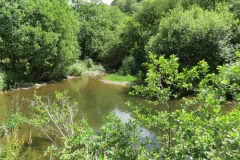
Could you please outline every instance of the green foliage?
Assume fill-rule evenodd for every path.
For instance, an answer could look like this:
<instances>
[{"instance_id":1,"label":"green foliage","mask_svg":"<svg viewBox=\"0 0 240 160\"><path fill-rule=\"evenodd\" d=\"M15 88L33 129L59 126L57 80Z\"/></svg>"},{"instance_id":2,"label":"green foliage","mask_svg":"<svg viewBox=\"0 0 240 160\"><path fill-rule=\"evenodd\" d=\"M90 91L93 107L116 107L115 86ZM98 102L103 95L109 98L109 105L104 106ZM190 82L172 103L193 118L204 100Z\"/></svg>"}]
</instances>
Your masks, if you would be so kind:
<instances>
[{"instance_id":1,"label":"green foliage","mask_svg":"<svg viewBox=\"0 0 240 160\"><path fill-rule=\"evenodd\" d=\"M111 5L113 6L117 6L121 11L129 15L134 14L132 13L137 12L138 8L138 0L116 0L112 1Z\"/></svg>"},{"instance_id":2,"label":"green foliage","mask_svg":"<svg viewBox=\"0 0 240 160\"><path fill-rule=\"evenodd\" d=\"M5 86L4 80L5 76L3 72L2 74L0 71L0 90L2 90Z\"/></svg>"},{"instance_id":3,"label":"green foliage","mask_svg":"<svg viewBox=\"0 0 240 160\"><path fill-rule=\"evenodd\" d=\"M137 159L139 154L143 154L145 153L141 153L141 148L142 146L145 150L146 144L139 142L139 133L141 133L137 131L137 126L139 124L135 122L130 120L129 122L123 123L121 122L120 118L117 117L113 114L108 115L110 116L105 117L105 123L101 128L97 135L96 139L97 145L94 149L99 152L99 157L105 158L108 159L120 159L118 160L126 159L133 160ZM149 158L151 158L151 155L149 155Z\"/></svg>"},{"instance_id":4,"label":"green foliage","mask_svg":"<svg viewBox=\"0 0 240 160\"><path fill-rule=\"evenodd\" d=\"M86 159L90 159L94 158L94 156L90 151L91 146L92 148L92 140L94 133L92 129L93 128L90 128L85 119L84 119L80 121L80 122L73 125L69 126L73 130L75 134L67 139L64 140L64 146L60 147L60 146L53 145L49 147L48 148L44 155L46 156L51 155L51 159L59 159L59 158L64 160L73 159L71 160Z\"/></svg>"},{"instance_id":5,"label":"green foliage","mask_svg":"<svg viewBox=\"0 0 240 160\"><path fill-rule=\"evenodd\" d=\"M21 127L26 120L26 116L25 118L20 111L12 111L8 114L7 118L4 121L4 126L3 128L8 131L10 132ZM0 132L5 132L1 130L0 130Z\"/></svg>"},{"instance_id":6,"label":"green foliage","mask_svg":"<svg viewBox=\"0 0 240 160\"><path fill-rule=\"evenodd\" d=\"M22 141L19 137L19 131L16 129L15 129L11 132L7 133L1 138L0 143L0 159L9 160L23 159L23 156L22 158L21 153L23 145L23 139Z\"/></svg>"},{"instance_id":7,"label":"green foliage","mask_svg":"<svg viewBox=\"0 0 240 160\"><path fill-rule=\"evenodd\" d=\"M151 36L156 34L159 24L159 22L163 16L165 12L169 12L169 10L175 7L179 3L174 0L168 1L170 0L147 0L139 3L139 7L138 11L134 13L131 17L127 17L124 22L120 24L119 31L118 29L119 34L115 36L116 40L109 44L109 49L105 52L111 53L112 57L110 57L109 61L114 62L113 67L118 68L121 66L121 62L125 57L132 56L136 59L138 69L143 71L142 63L146 62L146 57L147 53L145 51L145 46L148 42Z\"/></svg>"},{"instance_id":8,"label":"green foliage","mask_svg":"<svg viewBox=\"0 0 240 160\"><path fill-rule=\"evenodd\" d=\"M183 0L181 3L184 8L186 8L190 7L194 5L197 5L204 9L212 10L216 9L218 4L221 3L226 3L232 0L206 0L202 1L200 0Z\"/></svg>"},{"instance_id":9,"label":"green foliage","mask_svg":"<svg viewBox=\"0 0 240 160\"><path fill-rule=\"evenodd\" d=\"M115 30L117 27L123 16L123 15L119 10L118 8L114 7L110 7L107 5L103 3L90 2L90 3L86 1L78 1L74 3L73 9L75 13L76 16L81 23L80 28L77 30L81 30L80 31L78 35L78 42L82 53L80 58L83 59L90 58L96 61L101 59L100 56L104 50L108 48L109 45L105 45L110 41L115 39Z\"/></svg>"},{"instance_id":10,"label":"green foliage","mask_svg":"<svg viewBox=\"0 0 240 160\"><path fill-rule=\"evenodd\" d=\"M165 159L239 159L240 137L240 113L237 101L240 100L239 57L240 52L233 53L239 46L240 39L239 0L145 0L141 2L133 0L116 0L112 2L112 6L108 6L97 0L92 0L90 3L84 0L72 0L73 5L69 6L67 0L42 0L38 1L26 0L11 1L7 0L1 0L0 5L0 88L17 86L28 81L44 81L68 75L80 76L85 72L91 70L104 70L101 65L95 65L94 61L102 62L107 67L119 68L118 74L128 76L111 75L106 77L107 80L130 82L138 79L129 75L134 75L140 70L139 75L147 70L145 85L135 86L132 94L144 96L148 101L157 105L163 103L168 107L168 111L155 111L144 108L138 108L134 111L138 117L148 128L160 131L161 152L148 150L146 146L150 143L149 141L139 142L137 128L139 124L134 121L123 123L114 114L105 118L105 123L96 134L90 127L85 119L77 123L73 121L78 109L77 104L69 99L66 92L62 93L56 93L56 101L35 95L31 102L32 108L32 116L29 122L37 130L53 141L54 145L50 146L46 154L55 159L159 159L159 155ZM17 135L17 129L26 119L19 113L11 112L0 132L4 133L0 145L0 159L18 159L22 144ZM177 100L190 91L195 91L196 96L190 99L184 98L178 110L172 111ZM56 141L56 137L61 138L63 143L59 145ZM226 105L230 106L234 109L226 111ZM85 60L76 62L77 57ZM230 98L234 100L230 102L226 100ZM207 74L208 70L215 73ZM130 16L125 16L122 11ZM148 51L152 52L147 57Z\"/></svg>"},{"instance_id":11,"label":"green foliage","mask_svg":"<svg viewBox=\"0 0 240 160\"><path fill-rule=\"evenodd\" d=\"M229 80L233 83L237 83L235 84L240 85L240 80L238 74L240 71L240 59L239 61L240 57L240 52L238 51L236 52L235 52L237 59L238 60L234 63L233 63L226 65L228 67L219 67L220 75L222 75L224 78L229 79L231 79Z\"/></svg>"},{"instance_id":12,"label":"green foliage","mask_svg":"<svg viewBox=\"0 0 240 160\"><path fill-rule=\"evenodd\" d=\"M27 118L23 116L19 110L15 110L17 111L11 111L8 115L6 119L4 121L2 126L0 126L0 159L13 160L22 158L21 153L23 145L23 141L19 136L19 128L22 127L23 123L25 122Z\"/></svg>"},{"instance_id":13,"label":"green foliage","mask_svg":"<svg viewBox=\"0 0 240 160\"><path fill-rule=\"evenodd\" d=\"M232 28L233 32L233 37L231 41L232 44L236 45L236 48L239 49L240 47L240 24L239 26L240 22L240 9L239 11L240 6L240 2L237 0L231 0L231 3L229 5L229 10L234 14L234 18L235 18L234 24Z\"/></svg>"},{"instance_id":14,"label":"green foliage","mask_svg":"<svg viewBox=\"0 0 240 160\"><path fill-rule=\"evenodd\" d=\"M136 74L138 70L136 61L134 57L133 56L130 56L126 57L124 60L123 58L122 65L119 69L117 73L117 74L126 76L127 75L136 75Z\"/></svg>"},{"instance_id":15,"label":"green foliage","mask_svg":"<svg viewBox=\"0 0 240 160\"><path fill-rule=\"evenodd\" d=\"M199 108L193 111L187 111L184 109L177 110L169 114L169 113L163 111L152 114L146 114L146 110L139 108L135 111L137 115L146 126L155 130L158 130L160 135L158 138L161 143L161 156L167 159L184 159L188 158L199 159L236 159L240 157L239 149L240 145L239 125L239 121L240 115L239 108L234 109L225 114L222 113L221 106L213 106L205 100L203 104L198 106ZM172 132L171 143L171 147L167 144L169 137L168 132L170 128ZM185 102L192 105L196 103L191 103L191 101ZM169 116L171 119L171 123L168 122Z\"/></svg>"},{"instance_id":16,"label":"green foliage","mask_svg":"<svg viewBox=\"0 0 240 160\"><path fill-rule=\"evenodd\" d=\"M88 71L99 71L104 72L105 70L102 65L98 64L99 65L95 64L94 64L93 60L89 58L86 59L82 61L77 61L73 64L67 68L67 75L74 76L79 76L83 75Z\"/></svg>"},{"instance_id":17,"label":"green foliage","mask_svg":"<svg viewBox=\"0 0 240 160\"><path fill-rule=\"evenodd\" d=\"M169 11L177 6L178 6L179 2L178 0L160 0L162 1L154 0L146 0L141 3L139 11L134 15L134 17L136 20L136 21L140 23L142 28L144 29L143 32L143 34L147 34L151 35L156 34L159 24L159 23L164 16L164 14L169 12Z\"/></svg>"},{"instance_id":18,"label":"green foliage","mask_svg":"<svg viewBox=\"0 0 240 160\"><path fill-rule=\"evenodd\" d=\"M107 44L109 46L105 52L105 57L110 67L114 68L118 68L121 67L122 62L125 57L131 56L135 57L136 61L138 62L138 66L140 66L139 63L143 61L144 57L144 56L141 51L142 48L139 48L139 46L143 47L145 45L142 45L143 40L141 34L141 29L138 22L137 22L131 17L126 17L123 22L119 27L117 30L117 35L115 35L115 40Z\"/></svg>"},{"instance_id":19,"label":"green foliage","mask_svg":"<svg viewBox=\"0 0 240 160\"><path fill-rule=\"evenodd\" d=\"M67 74L67 75L74 76L81 76L86 70L85 66L82 64L84 63L76 62L75 63L68 67Z\"/></svg>"},{"instance_id":20,"label":"green foliage","mask_svg":"<svg viewBox=\"0 0 240 160\"><path fill-rule=\"evenodd\" d=\"M184 69L181 71L179 71L179 64L178 59L175 55L171 55L169 59L167 59L163 56L157 57L155 54L149 53L149 62L145 63L145 66L148 68L145 81L146 85L134 86L134 92L131 94L142 95L147 99L152 102L156 104L163 102L168 104L171 97L180 98L185 92L193 90L197 87L197 83L202 77L204 75L208 72L208 64L204 61L200 61L197 66L190 69Z\"/></svg>"},{"instance_id":21,"label":"green foliage","mask_svg":"<svg viewBox=\"0 0 240 160\"><path fill-rule=\"evenodd\" d=\"M198 94L194 97L190 99L184 98L184 102L180 105L178 110L160 111L143 108L136 108L135 112L138 118L149 128L159 131L160 136L158 137L161 144L161 156L165 159L184 159L188 158L195 159L240 159L240 154L239 150L240 144L239 126L240 118L240 111L237 101L227 102L226 93L228 92L232 94L234 100L239 100L240 87L233 81L229 75L234 75L239 69L238 60L235 65L233 63L228 71L229 66L224 66L218 67L219 74L212 73L207 75L202 79L197 87L191 88L193 87L191 78L198 78L198 75L202 74L202 69L205 70L203 73L207 72L207 67L206 63L200 62L201 65L195 67L191 70L184 70L184 72L178 72L176 69L179 65L176 58L172 55L168 61L162 57L158 59L155 55L150 55L150 59L154 62L147 63L148 71L146 80L146 86L136 86L134 93L138 95L144 95L146 99L154 99L156 104L164 101L168 108L172 107L176 99L171 99L171 96L178 98L177 95L181 95L182 91L178 89L177 93L171 92L173 88L178 88L179 83L183 89L195 89ZM225 105L232 105L234 108L226 112L225 110ZM165 85L161 85L163 81ZM129 102L128 105L133 106Z\"/></svg>"},{"instance_id":22,"label":"green foliage","mask_svg":"<svg viewBox=\"0 0 240 160\"><path fill-rule=\"evenodd\" d=\"M43 98L43 97L36 95L36 92L34 95L34 99L30 101L31 117L28 121L28 123L41 132L55 144L56 144L56 139L53 137L57 137L65 140L74 135L74 130L70 126L74 124L73 120L78 110L78 105L75 101L73 102L69 100L71 99L67 96L67 92L66 91L62 93L59 92L55 92L55 100L52 100L48 97Z\"/></svg>"},{"instance_id":23,"label":"green foliage","mask_svg":"<svg viewBox=\"0 0 240 160\"><path fill-rule=\"evenodd\" d=\"M175 53L180 59L180 63L181 67L188 67L190 68L198 63L198 61L205 59L210 65L210 70L215 71L216 66L234 60L235 57L233 53L239 42L239 20L235 20L238 13L238 2L235 0L204 1L194 0L193 1L185 0L180 1L174 0L146 0L139 3L138 11L133 14L130 18L128 17L121 23L116 31L115 39L107 44L107 49L103 52L106 57L103 57L110 67L119 68L121 65L121 60L130 55L135 57L139 70L144 72L144 68L140 65L145 62L148 51L151 51L160 55L165 54L168 56ZM113 1L113 6L117 3L122 4L123 1ZM198 5L199 7L193 7L193 5ZM150 39L151 35L153 38Z\"/></svg>"},{"instance_id":24,"label":"green foliage","mask_svg":"<svg viewBox=\"0 0 240 160\"><path fill-rule=\"evenodd\" d=\"M147 157L151 158L157 156L155 150L147 150L148 145L152 144L152 142L148 140L143 141L139 141L139 135L140 131L137 130L139 123L132 120L125 123L122 123L120 118L113 114L111 114L104 118L105 123L96 134L90 127L84 118L80 122L74 123L73 119L76 114L78 108L76 103L69 100L66 92L62 93L56 92L55 102L49 99L45 100L35 94L35 98L31 102L31 106L35 110L31 112L32 116L29 123L35 127L35 129L39 130L46 136L53 141L53 145L49 147L44 156L49 156L53 159L117 159L143 159ZM63 142L61 146L57 144L53 137L56 137Z\"/></svg>"},{"instance_id":25,"label":"green foliage","mask_svg":"<svg viewBox=\"0 0 240 160\"><path fill-rule=\"evenodd\" d=\"M154 155L155 151L147 151L146 145L152 144L150 141L140 142L138 137L139 133L137 130L137 123L133 121L130 121L126 123L122 123L120 119L113 114L112 114L104 118L105 123L104 124L97 133L94 134L93 130L89 127L85 120L83 120L77 124L73 126L75 131L75 135L71 137L64 142L64 147L59 147L53 146L49 148L46 154L51 154L53 158L68 159L114 159L118 160L127 159L131 160L132 159L143 159L147 157L150 158L156 156Z\"/></svg>"},{"instance_id":26,"label":"green foliage","mask_svg":"<svg viewBox=\"0 0 240 160\"><path fill-rule=\"evenodd\" d=\"M105 68L100 64L94 64L90 70L95 71L105 72Z\"/></svg>"},{"instance_id":27,"label":"green foliage","mask_svg":"<svg viewBox=\"0 0 240 160\"><path fill-rule=\"evenodd\" d=\"M37 2L29 0L25 1L21 0L17 2L10 2L4 0L0 2L1 9L0 10L0 36L1 41L0 45L1 55L1 63L6 74L12 74L8 79L7 83L21 82L22 80L31 81L38 81L40 80L45 81L54 78L58 78L64 75L65 68L75 60L78 49L76 36L77 32L78 24L67 1L63 0L60 1L56 0L51 1L41 0Z\"/></svg>"},{"instance_id":28,"label":"green foliage","mask_svg":"<svg viewBox=\"0 0 240 160\"><path fill-rule=\"evenodd\" d=\"M223 63L230 62L235 59L230 41L229 41L232 35L231 26L232 28L233 17L226 7L220 7L219 11L210 11L204 10L199 7L193 7L188 10L183 10L180 6L169 13L161 20L158 31L157 35L152 37L148 45L147 49L159 55L165 54L168 58L172 54L176 54L179 58L180 68L190 68L196 65L200 61L204 59L209 63L211 71L215 71L216 67L223 64Z\"/></svg>"},{"instance_id":29,"label":"green foliage","mask_svg":"<svg viewBox=\"0 0 240 160\"><path fill-rule=\"evenodd\" d=\"M230 11L235 15L235 19L239 19L240 17L239 6L240 8L240 2L237 0L230 0L229 7Z\"/></svg>"},{"instance_id":30,"label":"green foliage","mask_svg":"<svg viewBox=\"0 0 240 160\"><path fill-rule=\"evenodd\" d=\"M225 101L224 97L227 95L231 96L232 99L240 101L240 97L239 90L240 92L239 81L239 76L238 76L240 69L239 65L240 61L240 56L239 52L236 52L237 60L235 63L224 65L226 66L220 66L216 69L218 70L218 74L208 74L199 84L200 89L202 90L200 94L211 94L212 91L214 95L217 96L218 101L222 101L221 100ZM204 88L209 87L206 89Z\"/></svg>"},{"instance_id":31,"label":"green foliage","mask_svg":"<svg viewBox=\"0 0 240 160\"><path fill-rule=\"evenodd\" d=\"M92 67L94 63L92 59L91 58L88 58L84 59L84 61L85 65L86 63L87 68L91 68Z\"/></svg>"}]
</instances>

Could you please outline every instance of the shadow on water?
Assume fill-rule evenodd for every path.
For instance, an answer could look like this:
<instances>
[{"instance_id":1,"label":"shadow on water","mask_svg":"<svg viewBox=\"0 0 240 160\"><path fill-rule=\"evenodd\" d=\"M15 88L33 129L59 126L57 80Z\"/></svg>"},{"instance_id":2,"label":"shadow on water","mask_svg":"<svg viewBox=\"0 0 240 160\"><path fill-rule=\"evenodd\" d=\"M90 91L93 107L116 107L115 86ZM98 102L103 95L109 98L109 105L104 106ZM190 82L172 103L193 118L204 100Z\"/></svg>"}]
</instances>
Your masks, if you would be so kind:
<instances>
[{"instance_id":1,"label":"shadow on water","mask_svg":"<svg viewBox=\"0 0 240 160\"><path fill-rule=\"evenodd\" d=\"M18 94L17 98L21 101L23 99L32 99L36 90L38 95L50 97L54 97L54 91L62 92L67 90L69 95L71 99L76 101L79 105L79 113L76 118L77 121L82 119L82 114L87 119L89 124L94 130L98 130L103 123L103 116L107 116L109 113L113 112L124 122L134 117L132 114L131 109L127 107L126 102L129 101L136 105L141 104L150 107L155 107L148 104L142 99L138 97L134 96L129 96L128 93L131 89L127 86L124 86L112 84L106 84L101 81L102 76L97 76L93 77L84 77L75 79L67 80L50 84L43 86L39 88L32 88L25 90L18 90L4 93L0 93L0 123L6 118L7 114L10 110L14 108L14 104L11 103ZM31 159L44 159L42 156L44 151L50 144L48 140L37 137L39 136L35 132L31 132L31 128L29 126L25 126L22 134L25 140L26 147L29 140L27 137L29 137L30 131L33 137L31 147L34 150L29 150L26 158ZM155 134L150 132L141 126L140 130L142 130L140 138L147 137L151 139L155 139ZM22 111L24 115L29 115L28 103L19 103Z\"/></svg>"},{"instance_id":2,"label":"shadow on water","mask_svg":"<svg viewBox=\"0 0 240 160\"><path fill-rule=\"evenodd\" d=\"M23 147L23 151L25 151L22 153L25 159L32 160L47 160L50 158L48 157L44 157L43 155L46 150L47 150L48 146L49 146L53 143L51 141L45 138L39 137L32 137L31 139L31 143L28 141L25 142Z\"/></svg>"}]
</instances>

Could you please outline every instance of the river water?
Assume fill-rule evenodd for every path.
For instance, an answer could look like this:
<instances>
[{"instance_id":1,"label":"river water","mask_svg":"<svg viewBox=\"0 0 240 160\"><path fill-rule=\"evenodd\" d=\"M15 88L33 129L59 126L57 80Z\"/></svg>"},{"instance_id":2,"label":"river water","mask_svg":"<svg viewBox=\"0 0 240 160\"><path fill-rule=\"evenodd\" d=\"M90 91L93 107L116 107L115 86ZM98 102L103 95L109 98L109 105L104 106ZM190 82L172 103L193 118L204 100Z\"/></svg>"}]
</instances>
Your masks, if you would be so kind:
<instances>
[{"instance_id":1,"label":"river water","mask_svg":"<svg viewBox=\"0 0 240 160\"><path fill-rule=\"evenodd\" d=\"M154 108L157 106L151 106L142 99L138 97L134 96L129 96L128 93L131 87L112 84L106 84L101 81L102 76L95 76L93 77L85 77L58 82L49 84L45 86L38 88L32 88L24 90L18 90L4 93L0 93L0 122L3 122L6 117L11 109L13 109L17 101L20 107L23 114L28 115L29 111L28 104L24 103L21 103L22 99L32 99L35 91L36 91L38 95L54 97L54 91L62 92L66 90L68 91L68 94L72 100L76 100L79 105L79 114L84 115L88 120L89 125L96 131L103 123L103 116L107 116L109 113L114 112L124 122L133 117L131 110L124 104L128 101L130 101L137 105L139 104ZM32 136L32 145L31 150L29 150L26 156L26 159L44 159L42 155L44 151L50 143L48 141L38 137L36 133L32 132L28 125L23 127L21 135L26 138L24 140L27 144L29 135L30 133ZM142 127L141 137L148 137L154 140L155 134L150 132Z\"/></svg>"}]
</instances>

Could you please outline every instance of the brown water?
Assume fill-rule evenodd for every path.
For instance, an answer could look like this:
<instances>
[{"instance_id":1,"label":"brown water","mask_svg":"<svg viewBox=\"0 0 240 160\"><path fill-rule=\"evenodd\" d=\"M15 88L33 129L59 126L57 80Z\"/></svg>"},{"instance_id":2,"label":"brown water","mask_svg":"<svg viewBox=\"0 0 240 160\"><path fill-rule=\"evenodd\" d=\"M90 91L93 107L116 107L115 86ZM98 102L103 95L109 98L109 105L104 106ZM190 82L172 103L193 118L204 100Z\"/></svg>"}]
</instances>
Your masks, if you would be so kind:
<instances>
[{"instance_id":1,"label":"brown water","mask_svg":"<svg viewBox=\"0 0 240 160\"><path fill-rule=\"evenodd\" d=\"M75 99L79 105L79 116L83 114L88 120L89 125L95 130L99 128L103 123L102 117L107 115L112 112L114 112L124 122L133 117L131 110L125 105L126 101L130 101L137 105L139 104L160 110L164 110L167 108L163 106L152 106L148 104L142 99L135 96L129 96L128 93L130 89L129 87L120 85L110 84L103 83L101 80L102 76L98 76L94 77L84 77L70 80L66 80L59 82L46 85L39 88L32 88L25 90L18 90L4 93L0 93L0 122L2 123L8 114L10 110L14 108L15 104L12 103L12 101L18 102L17 100L13 100L18 98L19 102L24 98L26 99L30 99L33 97L34 91L37 91L37 94L43 96L54 97L54 92L57 91L62 92L66 90L68 91L68 94L73 101ZM23 137L26 144L28 143L30 133L32 138L31 149L27 151L26 160L43 159L49 159L42 156L44 152L51 143L47 140L39 137L35 132L33 132L29 126L25 126L21 131L21 136ZM148 131L147 129L141 128L142 132L140 136L143 137L148 137L154 140L155 134ZM29 113L28 104L24 103L20 103L22 113L28 115ZM180 102L177 102L177 107ZM228 109L230 107L225 107Z\"/></svg>"},{"instance_id":2,"label":"brown water","mask_svg":"<svg viewBox=\"0 0 240 160\"><path fill-rule=\"evenodd\" d=\"M126 86L117 85L113 84L106 84L101 81L102 76L98 76L94 77L84 77L76 79L68 80L63 81L46 85L39 88L32 88L25 90L18 90L4 93L0 93L0 122L2 122L6 117L10 110L14 108L15 104L11 102L18 98L21 103L21 99L31 99L33 95L36 90L38 95L54 97L54 92L57 91L62 92L66 90L68 91L68 95L74 100L74 99L78 102L79 106L79 114L83 114L88 120L89 125L95 130L99 128L103 123L102 117L107 115L112 112L114 112L124 122L133 117L130 109L125 105L126 101L130 101L137 105L138 104L147 105L144 100L139 98L135 96L129 96L128 93L130 88ZM25 138L25 142L28 142L28 137L31 132L33 142L32 146L35 146L28 153L26 159L45 159L41 156L49 144L51 143L46 140L39 138L38 135L31 131L31 129L27 126L25 126L22 131L22 134ZM28 115L29 113L28 104L24 103L20 104L22 113ZM142 137L148 136L150 138L154 138L154 134L143 128L143 132L141 134Z\"/></svg>"}]
</instances>

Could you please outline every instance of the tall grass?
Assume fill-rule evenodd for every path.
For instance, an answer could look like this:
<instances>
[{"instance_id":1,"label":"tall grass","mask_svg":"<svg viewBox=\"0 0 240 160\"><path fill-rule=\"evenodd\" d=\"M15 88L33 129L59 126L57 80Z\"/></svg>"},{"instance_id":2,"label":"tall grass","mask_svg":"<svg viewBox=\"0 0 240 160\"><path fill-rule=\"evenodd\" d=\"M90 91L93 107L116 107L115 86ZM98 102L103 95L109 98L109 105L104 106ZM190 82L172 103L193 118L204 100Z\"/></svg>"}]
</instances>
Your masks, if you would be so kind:
<instances>
[{"instance_id":1,"label":"tall grass","mask_svg":"<svg viewBox=\"0 0 240 160\"><path fill-rule=\"evenodd\" d=\"M19 138L19 134L18 129L15 129L11 131L11 132L6 129L3 131L5 131L4 135L0 138L0 159L12 160L21 159L19 156L20 156L22 149L23 144L23 140ZM2 126L3 129L6 126Z\"/></svg>"},{"instance_id":2,"label":"tall grass","mask_svg":"<svg viewBox=\"0 0 240 160\"><path fill-rule=\"evenodd\" d=\"M21 113L18 108L16 111L11 111L4 121L2 126L0 126L0 160L3 159L10 160L21 159L20 157L24 141L19 136L19 127L20 129L26 119Z\"/></svg>"}]
</instances>

